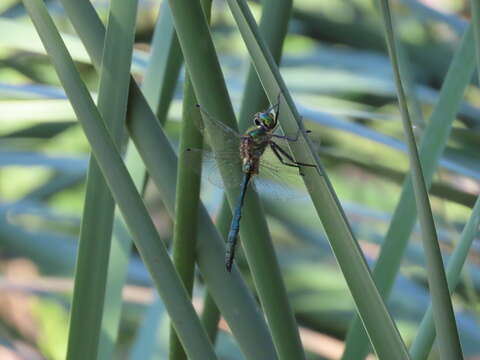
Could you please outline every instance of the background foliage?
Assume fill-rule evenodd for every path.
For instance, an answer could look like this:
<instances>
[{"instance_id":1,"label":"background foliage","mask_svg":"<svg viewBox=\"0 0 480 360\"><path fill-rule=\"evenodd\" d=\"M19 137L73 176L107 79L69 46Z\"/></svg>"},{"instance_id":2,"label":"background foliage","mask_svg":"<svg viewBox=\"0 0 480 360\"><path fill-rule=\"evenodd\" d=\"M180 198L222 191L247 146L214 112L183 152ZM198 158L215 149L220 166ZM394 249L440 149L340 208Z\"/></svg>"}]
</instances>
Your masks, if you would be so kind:
<instances>
[{"instance_id":1,"label":"background foliage","mask_svg":"<svg viewBox=\"0 0 480 360\"><path fill-rule=\"evenodd\" d=\"M9 36L0 36L0 225L1 273L0 352L26 358L63 359L66 351L74 272L85 192L85 178L90 147L21 1L5 0L0 5L0 30ZM408 161L391 67L386 51L380 13L372 0L331 1L295 0L283 49L281 72L349 220L354 233L370 265L375 263L400 195ZM290 302L298 322L308 359L340 358L345 337L354 313L354 304L308 196L300 186L295 196L280 200L265 193L261 198ZM416 136L419 141L439 104L440 89L470 18L469 1L401 1L392 3L403 60ZM471 77L430 189L431 201L443 258L449 259L480 192L480 116L477 77ZM155 297L150 276L134 248L129 260L118 338L113 349L113 358L165 358L168 351L168 318L160 300ZM408 347L412 342L429 301L420 229L415 226L387 305ZM226 2L214 1L212 11L212 34L233 106L239 110L250 59ZM480 357L478 238L472 245L460 282L452 297L464 355L469 358ZM156 38L173 45L176 40L165 30L156 35L155 24L168 11L160 1L141 0L138 4L132 72L146 93L153 94L151 81L167 74L152 74L148 66L151 47ZM60 2L46 0L46 4L90 93L96 98L100 79ZM161 109L168 109L164 129L173 147L178 148L181 127L183 87L186 76L182 68L168 108L168 98L146 97L159 119L165 119ZM162 240L169 247L174 236L170 208L164 204L153 181L147 181L143 196ZM242 354L233 337L226 331L219 332L215 348L220 359L242 359ZM202 199L213 219L217 220L223 192L203 180ZM210 301L198 276L193 291L194 304ZM104 23L108 19L109 1L91 1ZM130 247L125 227L115 226L115 236L126 239L123 245ZM248 3L258 20L262 10L257 2ZM445 96L443 112L457 112ZM172 53L172 64L181 65L181 54ZM246 270L243 253L239 251L237 263ZM460 59L459 67L466 67L470 59ZM479 236L477 223L470 236Z\"/></svg>"}]
</instances>

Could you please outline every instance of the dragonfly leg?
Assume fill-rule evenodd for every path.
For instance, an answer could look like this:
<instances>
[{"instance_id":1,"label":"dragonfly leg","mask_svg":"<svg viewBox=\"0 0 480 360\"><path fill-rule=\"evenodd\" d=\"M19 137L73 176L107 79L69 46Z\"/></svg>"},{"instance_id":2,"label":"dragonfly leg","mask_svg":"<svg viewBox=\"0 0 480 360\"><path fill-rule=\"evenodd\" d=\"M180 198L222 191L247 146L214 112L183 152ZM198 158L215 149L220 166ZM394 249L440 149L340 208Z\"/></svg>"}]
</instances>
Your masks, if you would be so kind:
<instances>
[{"instance_id":1,"label":"dragonfly leg","mask_svg":"<svg viewBox=\"0 0 480 360\"><path fill-rule=\"evenodd\" d=\"M295 167L299 169L301 175L303 175L301 172L301 166L313 167L317 167L317 166L313 164L309 164L295 161L291 155L279 146L279 145L272 141L271 143L270 141L270 146L272 150L281 163L287 166ZM286 162L283 158L282 156L286 157L290 162L290 163Z\"/></svg>"},{"instance_id":2,"label":"dragonfly leg","mask_svg":"<svg viewBox=\"0 0 480 360\"><path fill-rule=\"evenodd\" d=\"M277 148L275 147L279 145L277 145L274 143L271 143L270 146L273 152L278 159L281 163L287 166L295 167L299 169L300 169L300 166L295 164L286 162L281 155L281 154Z\"/></svg>"},{"instance_id":3,"label":"dragonfly leg","mask_svg":"<svg viewBox=\"0 0 480 360\"><path fill-rule=\"evenodd\" d=\"M275 114L274 123L277 124L278 124L278 120L280 107L280 98L281 92L280 92L277 97L277 102L273 109L275 109Z\"/></svg>"},{"instance_id":4,"label":"dragonfly leg","mask_svg":"<svg viewBox=\"0 0 480 360\"><path fill-rule=\"evenodd\" d=\"M301 131L300 127L299 129L298 127L296 135L293 137L291 137L284 135L271 134L271 136L276 138L283 139L288 141L295 142L297 141L300 135ZM306 134L311 133L311 130L307 130L304 132L308 133Z\"/></svg>"},{"instance_id":5,"label":"dragonfly leg","mask_svg":"<svg viewBox=\"0 0 480 360\"><path fill-rule=\"evenodd\" d=\"M295 142L298 140L300 132L300 128L299 128L296 133L295 137L291 137L283 135L271 134L271 136L276 138L283 139L288 141Z\"/></svg>"}]
</instances>

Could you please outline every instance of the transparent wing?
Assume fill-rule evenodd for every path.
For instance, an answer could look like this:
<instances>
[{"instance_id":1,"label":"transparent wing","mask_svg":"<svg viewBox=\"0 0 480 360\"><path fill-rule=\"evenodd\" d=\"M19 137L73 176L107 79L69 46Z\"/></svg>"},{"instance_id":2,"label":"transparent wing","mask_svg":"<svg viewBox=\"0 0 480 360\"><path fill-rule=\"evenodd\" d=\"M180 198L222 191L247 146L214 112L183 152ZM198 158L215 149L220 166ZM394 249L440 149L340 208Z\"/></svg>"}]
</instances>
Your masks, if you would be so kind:
<instances>
[{"instance_id":1,"label":"transparent wing","mask_svg":"<svg viewBox=\"0 0 480 360\"><path fill-rule=\"evenodd\" d=\"M255 178L255 185L259 194L268 196L277 200L288 200L298 198L302 198L307 196L304 188L302 176L297 168L284 165L280 161L275 155L269 147L262 157L260 163L259 174Z\"/></svg>"},{"instance_id":2,"label":"transparent wing","mask_svg":"<svg viewBox=\"0 0 480 360\"><path fill-rule=\"evenodd\" d=\"M231 128L222 122L216 119L212 116L203 108L199 105L197 105L200 110L201 116L196 117L194 122L198 129L203 133L205 138L207 138L208 143L211 143L211 136L221 136L226 139L232 139L232 143L239 142L241 135L235 130ZM208 126L208 131L205 131ZM238 145L235 147L238 148Z\"/></svg>"},{"instance_id":3,"label":"transparent wing","mask_svg":"<svg viewBox=\"0 0 480 360\"><path fill-rule=\"evenodd\" d=\"M222 188L238 187L241 182L240 172L241 167L240 150L239 152L241 134L209 115L207 111L200 106L198 106L201 116L195 117L195 124L199 130L203 133L206 143L203 150L197 149L189 149L185 155L186 157L202 157L203 176L207 178L212 184ZM211 145L214 141L216 152L212 152ZM224 178L220 175L219 169L222 169Z\"/></svg>"},{"instance_id":4,"label":"transparent wing","mask_svg":"<svg viewBox=\"0 0 480 360\"><path fill-rule=\"evenodd\" d=\"M218 151L212 152L207 146L204 150L194 149L189 149L190 156L202 157L203 176L211 183L216 186L222 188L239 188L241 183L241 161L239 148L241 135L238 132L210 116L205 110L200 107L202 118L198 117L196 122L197 126L210 144L212 136L222 141L216 141ZM276 199L283 200L307 196L302 191L302 179L297 168L287 166L281 163L269 147L261 157L259 174L253 178L254 185L259 192ZM274 138L285 150L289 149L285 146L287 140ZM224 171L223 178L220 173L219 167ZM204 130L208 127L207 131Z\"/></svg>"},{"instance_id":5,"label":"transparent wing","mask_svg":"<svg viewBox=\"0 0 480 360\"><path fill-rule=\"evenodd\" d=\"M305 197L306 195L303 189L302 178L299 173L298 169L284 165L278 160L270 149L267 149L261 159L259 170L259 174L252 178L252 184L259 193L277 200L288 200ZM239 189L241 184L241 179L240 168L241 170L239 151L231 152L224 152L216 154L208 150L190 149L186 155L190 157L202 158L202 176L210 183L222 189L230 188ZM219 167L223 168L224 172L222 177Z\"/></svg>"},{"instance_id":6,"label":"transparent wing","mask_svg":"<svg viewBox=\"0 0 480 360\"><path fill-rule=\"evenodd\" d=\"M241 183L241 161L239 151L213 153L211 150L193 149L188 149L185 155L188 158L202 159L202 176L208 180L212 184L222 189L229 188L238 188ZM223 178L220 171L220 167L223 171Z\"/></svg>"}]
</instances>

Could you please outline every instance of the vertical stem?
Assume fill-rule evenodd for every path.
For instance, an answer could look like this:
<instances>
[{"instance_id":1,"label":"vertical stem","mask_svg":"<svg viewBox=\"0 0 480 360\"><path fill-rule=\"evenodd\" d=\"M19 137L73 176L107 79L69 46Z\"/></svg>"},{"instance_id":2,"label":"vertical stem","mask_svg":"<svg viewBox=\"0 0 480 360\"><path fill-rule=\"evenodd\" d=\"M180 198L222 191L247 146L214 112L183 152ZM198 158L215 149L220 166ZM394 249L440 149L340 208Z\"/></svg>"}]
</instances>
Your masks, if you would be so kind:
<instances>
[{"instance_id":1,"label":"vertical stem","mask_svg":"<svg viewBox=\"0 0 480 360\"><path fill-rule=\"evenodd\" d=\"M184 87L183 112L183 120L180 141L175 206L175 217L173 247L173 261L189 295L191 296L193 288L195 264L195 251L198 220L198 214L200 199L201 167L202 158L200 153L195 152L199 157L193 158L186 156L188 148L201 148L203 143L203 136L195 125L195 118L201 116L199 110L196 106L197 101L190 78L187 72ZM187 360L187 356L172 325L170 332L170 349L169 356L170 360ZM206 17L210 19L211 0L202 0L202 4Z\"/></svg>"},{"instance_id":2,"label":"vertical stem","mask_svg":"<svg viewBox=\"0 0 480 360\"><path fill-rule=\"evenodd\" d=\"M86 190L75 273L74 293L71 307L67 354L67 359L96 359L98 354L108 270L115 205L109 189L95 158L91 155L88 172ZM110 8L103 52L98 102L98 109L105 121L118 148L122 148L130 78L130 68L134 40L137 5L137 0L120 1L112 0Z\"/></svg>"},{"instance_id":3,"label":"vertical stem","mask_svg":"<svg viewBox=\"0 0 480 360\"><path fill-rule=\"evenodd\" d=\"M218 308L209 292L204 297L204 308L202 313L201 320L212 343L214 343L218 332L218 323L220 318L220 314ZM216 226L223 238L226 239L228 235L230 225L232 218L232 214L227 200L224 196L221 206L218 217L217 216Z\"/></svg>"},{"instance_id":4,"label":"vertical stem","mask_svg":"<svg viewBox=\"0 0 480 360\"><path fill-rule=\"evenodd\" d=\"M173 245L173 261L189 295L192 293L194 279L195 257L195 245L197 230L197 225L200 189L200 181L201 153L196 159L187 156L186 148L201 148L204 139L194 124L194 117L201 115L195 105L197 103L189 77L187 76L184 87L183 112L183 119L179 151L179 164L177 177L176 210ZM174 360L188 359L172 326L170 332L170 348L169 359Z\"/></svg>"},{"instance_id":5,"label":"vertical stem","mask_svg":"<svg viewBox=\"0 0 480 360\"><path fill-rule=\"evenodd\" d=\"M292 8L292 0L262 0L262 13L259 25L259 30L269 48L276 63L280 64L282 49L287 30ZM250 65L248 73L239 116L239 127L241 131L246 129L252 122L252 115L268 106L268 101L263 88L253 65Z\"/></svg>"},{"instance_id":6,"label":"vertical stem","mask_svg":"<svg viewBox=\"0 0 480 360\"><path fill-rule=\"evenodd\" d=\"M440 358L446 360L463 359L460 343L445 273L427 190L408 110L407 101L400 74L394 34L394 29L388 0L380 0L384 23L388 50L393 67L404 131L407 140L412 178L417 210L422 232L422 239L425 251L427 266L428 283L430 288L436 329L439 339Z\"/></svg>"}]
</instances>

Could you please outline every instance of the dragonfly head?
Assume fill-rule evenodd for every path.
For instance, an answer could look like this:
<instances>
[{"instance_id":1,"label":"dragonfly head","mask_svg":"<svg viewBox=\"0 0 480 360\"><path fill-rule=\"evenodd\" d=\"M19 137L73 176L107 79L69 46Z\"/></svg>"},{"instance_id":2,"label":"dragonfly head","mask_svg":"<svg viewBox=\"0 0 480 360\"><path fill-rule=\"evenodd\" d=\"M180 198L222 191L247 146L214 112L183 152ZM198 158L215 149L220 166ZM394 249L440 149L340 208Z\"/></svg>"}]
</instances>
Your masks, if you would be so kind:
<instances>
[{"instance_id":1,"label":"dragonfly head","mask_svg":"<svg viewBox=\"0 0 480 360\"><path fill-rule=\"evenodd\" d=\"M260 112L255 115L254 120L255 125L263 127L265 130L270 131L274 129L277 125L277 118L276 113L273 108L272 110L264 112Z\"/></svg>"}]
</instances>

